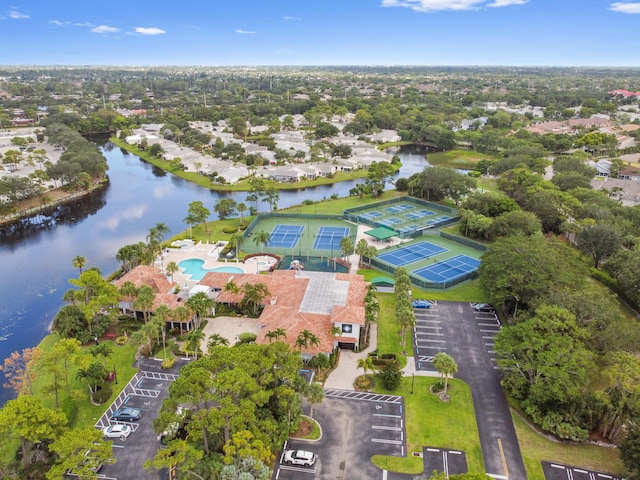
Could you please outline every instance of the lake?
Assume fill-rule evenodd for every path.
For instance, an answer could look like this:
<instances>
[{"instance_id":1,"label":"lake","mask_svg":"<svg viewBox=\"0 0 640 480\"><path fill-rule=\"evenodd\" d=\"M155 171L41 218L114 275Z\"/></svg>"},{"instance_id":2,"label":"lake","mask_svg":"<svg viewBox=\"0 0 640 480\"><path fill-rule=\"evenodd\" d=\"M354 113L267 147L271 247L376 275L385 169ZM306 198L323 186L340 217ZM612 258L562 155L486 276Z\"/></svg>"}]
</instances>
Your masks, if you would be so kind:
<instances>
[{"instance_id":1,"label":"lake","mask_svg":"<svg viewBox=\"0 0 640 480\"><path fill-rule=\"evenodd\" d=\"M0 256L2 269L0 287L0 359L7 358L13 351L37 345L49 332L49 325L63 303L62 296L71 286L67 280L78 275L78 270L72 267L72 259L79 255L87 259L87 267L98 267L105 275L117 269L115 254L122 246L145 240L150 228L161 222L168 225L173 235L188 228L184 221L190 203L199 199L210 211L218 198L229 197L239 202L245 202L246 192L213 192L161 171L108 142L102 148L109 165L109 186L74 204L59 209L56 214L45 219L38 216L24 222L25 228L9 231L0 231ZM363 180L357 180L294 191L280 191L279 209L296 205L307 199L320 200L334 195L347 196L350 189ZM428 164L425 159L425 150L403 148L397 153L404 163L397 176L407 177L424 169ZM12 391L0 388L0 407L12 397ZM268 211L268 205L262 204L261 211Z\"/></svg>"}]
</instances>

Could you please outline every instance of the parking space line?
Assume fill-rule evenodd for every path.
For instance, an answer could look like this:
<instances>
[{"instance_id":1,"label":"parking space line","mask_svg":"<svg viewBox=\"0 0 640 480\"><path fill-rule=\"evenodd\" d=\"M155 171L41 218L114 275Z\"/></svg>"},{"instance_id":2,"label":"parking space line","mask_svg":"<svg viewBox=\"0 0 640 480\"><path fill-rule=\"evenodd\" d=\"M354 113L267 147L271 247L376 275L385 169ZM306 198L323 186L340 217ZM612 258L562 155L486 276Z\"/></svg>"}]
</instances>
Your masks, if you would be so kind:
<instances>
[{"instance_id":1,"label":"parking space line","mask_svg":"<svg viewBox=\"0 0 640 480\"><path fill-rule=\"evenodd\" d=\"M375 414L374 412L373 416L393 418L402 418L402 415L384 414Z\"/></svg>"},{"instance_id":2,"label":"parking space line","mask_svg":"<svg viewBox=\"0 0 640 480\"><path fill-rule=\"evenodd\" d=\"M402 427L382 426L376 425L372 425L372 429L379 430L398 431L402 432L401 431L403 430Z\"/></svg>"},{"instance_id":3,"label":"parking space line","mask_svg":"<svg viewBox=\"0 0 640 480\"><path fill-rule=\"evenodd\" d=\"M310 469L304 468L285 465L280 465L279 470L291 471L298 472L314 474L316 473L316 469Z\"/></svg>"},{"instance_id":4,"label":"parking space line","mask_svg":"<svg viewBox=\"0 0 640 480\"><path fill-rule=\"evenodd\" d=\"M399 440L393 440L381 439L373 438L372 437L371 442L378 443L383 443L397 445L403 445L404 443L403 441Z\"/></svg>"}]
</instances>

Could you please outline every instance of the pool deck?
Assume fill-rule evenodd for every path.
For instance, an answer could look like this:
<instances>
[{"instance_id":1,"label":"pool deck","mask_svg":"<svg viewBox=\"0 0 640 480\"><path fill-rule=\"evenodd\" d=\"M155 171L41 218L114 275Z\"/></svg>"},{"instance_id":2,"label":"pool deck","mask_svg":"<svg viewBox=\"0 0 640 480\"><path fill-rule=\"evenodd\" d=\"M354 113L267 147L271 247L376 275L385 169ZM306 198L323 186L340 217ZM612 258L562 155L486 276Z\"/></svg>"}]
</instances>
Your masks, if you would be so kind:
<instances>
[{"instance_id":1,"label":"pool deck","mask_svg":"<svg viewBox=\"0 0 640 480\"><path fill-rule=\"evenodd\" d=\"M230 259L226 261L218 261L219 251L225 247L216 243L195 243L187 241L181 241L186 246L179 248L165 248L161 258L157 258L154 263L154 266L159 267L163 272L169 262L174 262L178 265L182 260L195 259L204 260L203 269L210 270L221 267L234 267L242 269L246 273L256 273L260 267L268 269L268 264L263 262L267 262L270 258L271 262L275 261L271 257L252 257L246 264L236 259ZM183 287L191 288L200 282L192 279L190 275L185 275L182 270L173 275L173 280Z\"/></svg>"}]
</instances>

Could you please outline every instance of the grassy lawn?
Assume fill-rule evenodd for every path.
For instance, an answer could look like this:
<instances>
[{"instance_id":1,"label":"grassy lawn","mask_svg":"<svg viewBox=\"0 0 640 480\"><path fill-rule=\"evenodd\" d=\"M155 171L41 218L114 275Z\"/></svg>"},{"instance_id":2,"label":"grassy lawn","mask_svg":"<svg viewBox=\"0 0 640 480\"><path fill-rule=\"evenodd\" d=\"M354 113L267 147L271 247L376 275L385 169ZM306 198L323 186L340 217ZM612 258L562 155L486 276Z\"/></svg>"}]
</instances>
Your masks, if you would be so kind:
<instances>
[{"instance_id":1,"label":"grassy lawn","mask_svg":"<svg viewBox=\"0 0 640 480\"><path fill-rule=\"evenodd\" d=\"M549 440L535 431L517 414L512 415L529 480L545 480L540 462L544 460L569 465L593 469L597 471L606 472L623 476L624 468L617 449L602 447L595 445L573 445Z\"/></svg>"},{"instance_id":2,"label":"grassy lawn","mask_svg":"<svg viewBox=\"0 0 640 480\"><path fill-rule=\"evenodd\" d=\"M107 370L113 370L115 365L118 383L112 382L112 395L108 402L101 406L92 405L89 399L89 391L85 381L76 379L77 366L72 365L69 370L69 391L64 384L59 391L59 399L61 404L65 397L70 396L75 399L77 409L75 417L70 426L76 428L86 425L92 425L103 414L107 407L117 396L135 373L137 369L133 367L136 349L131 343L123 346L119 346L110 341L105 341L113 346L113 355L106 360ZM55 409L55 394L42 392L43 386L51 383L52 376L39 371L34 387L35 394L42 399L46 407ZM42 340L38 347L44 351L50 351L59 339L57 334L50 334ZM102 357L97 357L98 361L102 362ZM91 347L81 347L85 350Z\"/></svg>"},{"instance_id":3,"label":"grassy lawn","mask_svg":"<svg viewBox=\"0 0 640 480\"><path fill-rule=\"evenodd\" d=\"M477 152L468 150L457 149L443 152L429 153L428 156L428 160L432 165L445 166L453 168L473 169L480 160L490 160L495 158L495 157Z\"/></svg>"},{"instance_id":4,"label":"grassy lawn","mask_svg":"<svg viewBox=\"0 0 640 480\"><path fill-rule=\"evenodd\" d=\"M386 470L414 474L423 472L423 458L411 456L411 452L422 451L423 446L445 447L465 451L470 472L484 472L484 469L471 392L467 384L457 379L450 380L450 390L451 398L449 402L442 402L438 396L430 393L429 387L441 379L432 377L415 377L414 393L411 394L412 378L403 378L401 386L392 393L376 387L377 392L404 396L406 415L407 445L407 458L375 455L372 460L377 466Z\"/></svg>"},{"instance_id":5,"label":"grassy lawn","mask_svg":"<svg viewBox=\"0 0 640 480\"><path fill-rule=\"evenodd\" d=\"M400 328L395 319L395 295L390 293L380 293L377 295L380 307L378 318L378 353L395 353L400 361L402 366L406 365L406 357L401 354L402 348L400 344ZM408 329L406 337L406 351L409 356L413 356L412 343L412 330Z\"/></svg>"}]
</instances>

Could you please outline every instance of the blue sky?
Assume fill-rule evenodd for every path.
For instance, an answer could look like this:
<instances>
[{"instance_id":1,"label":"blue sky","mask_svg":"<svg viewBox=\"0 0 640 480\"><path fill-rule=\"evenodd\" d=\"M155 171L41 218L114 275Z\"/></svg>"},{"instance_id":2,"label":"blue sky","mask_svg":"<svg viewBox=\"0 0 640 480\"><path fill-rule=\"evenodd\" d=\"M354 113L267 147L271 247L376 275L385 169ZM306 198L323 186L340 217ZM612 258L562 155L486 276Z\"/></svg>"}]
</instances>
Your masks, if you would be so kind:
<instances>
[{"instance_id":1,"label":"blue sky","mask_svg":"<svg viewBox=\"0 0 640 480\"><path fill-rule=\"evenodd\" d=\"M640 1L586 0L197 0L172 1L112 0L103 3L91 0L2 0L0 8L0 64L7 65L487 65L640 66Z\"/></svg>"}]
</instances>

